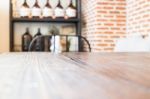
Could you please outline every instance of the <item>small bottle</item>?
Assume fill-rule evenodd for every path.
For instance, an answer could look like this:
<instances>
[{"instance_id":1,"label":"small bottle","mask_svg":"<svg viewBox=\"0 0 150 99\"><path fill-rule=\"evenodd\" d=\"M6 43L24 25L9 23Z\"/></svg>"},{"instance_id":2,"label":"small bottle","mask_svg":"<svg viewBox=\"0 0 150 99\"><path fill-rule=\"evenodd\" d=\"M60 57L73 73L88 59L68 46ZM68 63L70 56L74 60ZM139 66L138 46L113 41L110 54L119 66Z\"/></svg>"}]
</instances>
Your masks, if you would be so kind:
<instances>
[{"instance_id":1,"label":"small bottle","mask_svg":"<svg viewBox=\"0 0 150 99\"><path fill-rule=\"evenodd\" d=\"M58 3L58 4L55 9L54 12L56 18L64 18L65 14L64 10L61 4L61 1L59 0Z\"/></svg>"},{"instance_id":2,"label":"small bottle","mask_svg":"<svg viewBox=\"0 0 150 99\"><path fill-rule=\"evenodd\" d=\"M19 11L20 17L23 18L28 18L30 13L30 10L29 5L28 5L26 0L25 0Z\"/></svg>"},{"instance_id":3,"label":"small bottle","mask_svg":"<svg viewBox=\"0 0 150 99\"><path fill-rule=\"evenodd\" d=\"M36 0L35 4L34 5L31 10L31 16L34 18L40 18L41 16L41 9L38 3L38 0Z\"/></svg>"},{"instance_id":4,"label":"small bottle","mask_svg":"<svg viewBox=\"0 0 150 99\"><path fill-rule=\"evenodd\" d=\"M28 51L29 46L32 40L32 37L30 33L29 32L29 28L26 28L26 32L22 35L22 51Z\"/></svg>"},{"instance_id":5,"label":"small bottle","mask_svg":"<svg viewBox=\"0 0 150 99\"><path fill-rule=\"evenodd\" d=\"M44 39L41 37L38 36L42 36L40 28L38 28L38 30L37 34L35 34L34 38L38 37L40 38L36 39L34 46L34 50L37 51L44 51Z\"/></svg>"},{"instance_id":6,"label":"small bottle","mask_svg":"<svg viewBox=\"0 0 150 99\"><path fill-rule=\"evenodd\" d=\"M77 13L76 8L73 4L73 0L70 0L70 3L67 9L66 10L66 14L68 18L75 18L77 14L76 15L76 11Z\"/></svg>"},{"instance_id":7,"label":"small bottle","mask_svg":"<svg viewBox=\"0 0 150 99\"><path fill-rule=\"evenodd\" d=\"M52 18L53 14L53 11L51 6L49 2L49 0L47 0L47 2L45 6L45 8L44 6L42 13L43 11L43 18Z\"/></svg>"}]
</instances>

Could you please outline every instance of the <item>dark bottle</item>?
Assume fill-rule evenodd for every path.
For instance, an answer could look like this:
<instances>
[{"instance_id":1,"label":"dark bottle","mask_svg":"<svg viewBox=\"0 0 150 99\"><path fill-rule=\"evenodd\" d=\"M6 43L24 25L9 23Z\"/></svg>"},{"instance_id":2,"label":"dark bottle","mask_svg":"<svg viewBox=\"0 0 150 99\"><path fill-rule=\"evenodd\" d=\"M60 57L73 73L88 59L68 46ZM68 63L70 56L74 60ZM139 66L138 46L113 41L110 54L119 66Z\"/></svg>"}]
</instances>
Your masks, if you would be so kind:
<instances>
[{"instance_id":1,"label":"dark bottle","mask_svg":"<svg viewBox=\"0 0 150 99\"><path fill-rule=\"evenodd\" d=\"M40 28L38 28L38 30L37 34L35 34L34 38L37 38L34 45L34 50L37 51L44 51L44 39L40 36L42 36Z\"/></svg>"},{"instance_id":2,"label":"dark bottle","mask_svg":"<svg viewBox=\"0 0 150 99\"><path fill-rule=\"evenodd\" d=\"M61 1L59 0L58 4L55 9L54 11L56 19L57 18L64 18L65 17L65 13L63 8L61 4Z\"/></svg>"},{"instance_id":3,"label":"dark bottle","mask_svg":"<svg viewBox=\"0 0 150 99\"><path fill-rule=\"evenodd\" d=\"M24 18L28 18L30 13L30 10L29 5L28 5L26 0L25 0L19 11L20 17Z\"/></svg>"},{"instance_id":4,"label":"dark bottle","mask_svg":"<svg viewBox=\"0 0 150 99\"><path fill-rule=\"evenodd\" d=\"M43 9L43 17L46 18L51 18L53 15L53 11L51 6L49 2L49 0L47 0L47 2L44 8Z\"/></svg>"},{"instance_id":5,"label":"dark bottle","mask_svg":"<svg viewBox=\"0 0 150 99\"><path fill-rule=\"evenodd\" d=\"M68 17L69 18L75 18L77 14L76 13L76 8L73 4L73 0L70 0L70 3L67 9L66 10L66 14Z\"/></svg>"},{"instance_id":6,"label":"dark bottle","mask_svg":"<svg viewBox=\"0 0 150 99\"><path fill-rule=\"evenodd\" d=\"M32 40L32 37L29 32L29 28L26 28L26 32L22 35L22 51L28 51L29 46Z\"/></svg>"},{"instance_id":7,"label":"dark bottle","mask_svg":"<svg viewBox=\"0 0 150 99\"><path fill-rule=\"evenodd\" d=\"M41 9L38 3L38 0L36 0L36 1L33 7L32 6L32 11L31 11L33 19L34 18L40 18L41 14Z\"/></svg>"}]
</instances>

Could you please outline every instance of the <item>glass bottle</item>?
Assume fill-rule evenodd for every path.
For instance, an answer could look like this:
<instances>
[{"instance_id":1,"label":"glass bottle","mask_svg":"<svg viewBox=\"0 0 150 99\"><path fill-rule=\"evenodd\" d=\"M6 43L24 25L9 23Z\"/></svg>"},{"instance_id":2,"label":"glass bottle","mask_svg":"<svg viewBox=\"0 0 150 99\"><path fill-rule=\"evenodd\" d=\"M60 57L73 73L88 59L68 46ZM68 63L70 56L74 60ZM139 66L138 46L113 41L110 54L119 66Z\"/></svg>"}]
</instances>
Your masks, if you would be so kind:
<instances>
[{"instance_id":1,"label":"glass bottle","mask_svg":"<svg viewBox=\"0 0 150 99\"><path fill-rule=\"evenodd\" d=\"M46 18L51 18L53 15L53 11L51 6L49 2L49 0L47 0L47 2L44 8L43 9L43 17Z\"/></svg>"},{"instance_id":2,"label":"glass bottle","mask_svg":"<svg viewBox=\"0 0 150 99\"><path fill-rule=\"evenodd\" d=\"M41 9L38 3L38 0L36 0L34 5L31 10L31 16L34 18L40 18L41 16Z\"/></svg>"},{"instance_id":3,"label":"glass bottle","mask_svg":"<svg viewBox=\"0 0 150 99\"><path fill-rule=\"evenodd\" d=\"M55 9L54 12L56 18L64 18L65 14L64 10L61 4L61 1L59 0L58 3L58 4Z\"/></svg>"},{"instance_id":4,"label":"glass bottle","mask_svg":"<svg viewBox=\"0 0 150 99\"><path fill-rule=\"evenodd\" d=\"M41 29L39 27L38 30L37 34L35 34L34 38L38 37L40 38L36 39L34 47L35 52L36 51L44 51L44 39L41 37L38 36L42 36Z\"/></svg>"},{"instance_id":5,"label":"glass bottle","mask_svg":"<svg viewBox=\"0 0 150 99\"><path fill-rule=\"evenodd\" d=\"M26 28L26 32L22 35L22 51L28 51L29 46L32 40L32 37L30 33L29 32L29 28Z\"/></svg>"},{"instance_id":6,"label":"glass bottle","mask_svg":"<svg viewBox=\"0 0 150 99\"><path fill-rule=\"evenodd\" d=\"M67 9L66 10L66 14L68 18L75 18L77 14L76 11L77 13L76 8L73 4L73 0L70 0L70 3Z\"/></svg>"},{"instance_id":7,"label":"glass bottle","mask_svg":"<svg viewBox=\"0 0 150 99\"><path fill-rule=\"evenodd\" d=\"M28 18L30 13L30 10L29 5L28 5L26 0L25 0L19 11L20 17L23 18Z\"/></svg>"}]
</instances>

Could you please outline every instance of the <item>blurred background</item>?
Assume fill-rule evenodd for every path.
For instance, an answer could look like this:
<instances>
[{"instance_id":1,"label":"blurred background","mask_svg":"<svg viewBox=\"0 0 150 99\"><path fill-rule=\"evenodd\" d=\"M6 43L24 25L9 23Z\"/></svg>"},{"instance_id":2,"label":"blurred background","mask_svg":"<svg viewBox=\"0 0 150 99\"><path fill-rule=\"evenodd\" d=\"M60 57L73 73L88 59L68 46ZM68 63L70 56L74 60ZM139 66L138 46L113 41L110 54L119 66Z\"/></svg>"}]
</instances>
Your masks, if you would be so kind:
<instances>
[{"instance_id":1,"label":"blurred background","mask_svg":"<svg viewBox=\"0 0 150 99\"><path fill-rule=\"evenodd\" d=\"M82 35L88 39L90 43L92 48L92 52L123 52L150 51L149 35L150 31L150 1L148 0L82 0ZM0 52L8 52L9 50L9 13L9 6L10 0L6 0L1 3L0 4ZM29 27L35 27L30 30L33 36L37 31L37 28L41 26L41 23L34 24L34 23L29 26L25 23L15 24L15 34L16 32L15 38L19 38L15 41L16 46L17 44L18 46L21 39L19 39L20 35L25 32L25 28L28 26ZM74 26L71 24L67 24L57 25L56 23L56 27L60 30L60 32L65 34L66 32L64 31L68 31L67 33L74 34L75 32ZM42 28L41 31L44 34L48 34L51 29L53 25L45 24L45 28ZM17 3L16 2L16 0L12 0L12 3L16 4L15 8L16 6L16 8L20 6L23 2L25 0L18 0ZM69 4L69 0L62 0L62 4L64 8ZM52 8L56 6L58 1L56 0L51 0L52 4ZM26 1L30 2L30 6L32 6L34 1L35 0L28 0ZM40 4L41 8L42 7L46 1L42 0ZM14 8L15 16L18 10ZM75 0L73 1L75 5ZM23 24L25 25L20 25Z\"/></svg>"}]
</instances>

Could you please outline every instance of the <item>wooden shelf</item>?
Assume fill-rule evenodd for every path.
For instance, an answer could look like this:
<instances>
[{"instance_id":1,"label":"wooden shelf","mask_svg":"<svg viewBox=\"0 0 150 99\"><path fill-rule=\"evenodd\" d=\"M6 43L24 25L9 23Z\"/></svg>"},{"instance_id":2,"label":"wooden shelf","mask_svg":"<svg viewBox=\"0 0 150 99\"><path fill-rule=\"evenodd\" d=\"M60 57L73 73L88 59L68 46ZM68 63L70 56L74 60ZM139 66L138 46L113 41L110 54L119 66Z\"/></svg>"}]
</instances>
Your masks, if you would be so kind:
<instances>
[{"instance_id":1,"label":"wooden shelf","mask_svg":"<svg viewBox=\"0 0 150 99\"><path fill-rule=\"evenodd\" d=\"M47 22L47 23L51 22L64 23L75 23L80 22L80 19L74 18L67 19L61 18L52 19L50 18L40 18L42 19L36 18L12 18L12 22Z\"/></svg>"},{"instance_id":2,"label":"wooden shelf","mask_svg":"<svg viewBox=\"0 0 150 99\"><path fill-rule=\"evenodd\" d=\"M10 27L9 25L10 29L9 28L10 32L10 51L12 52L16 51L14 50L15 46L14 48L15 44L15 34L16 36L15 31L15 24L18 23L16 24L20 23L34 23L39 24L37 23L47 24L51 24L56 23L57 25L60 24L68 24L66 23L73 24L75 26L76 34L77 35L79 35L79 37L82 33L81 34L82 30L82 15L81 17L82 13L81 15L82 9L81 10L82 6L81 8L82 4L81 6L81 0L75 0L76 2L77 17L75 18L63 19L65 18L58 18L54 19L50 18L15 18L13 17L13 13L14 13L12 0L8 0L10 1L10 8L9 12L10 10L10 14L9 18L10 16L9 22L10 20ZM82 45L83 44L79 43L79 51L81 51ZM21 24L23 25L25 24ZM81 40L80 41L81 43Z\"/></svg>"}]
</instances>

